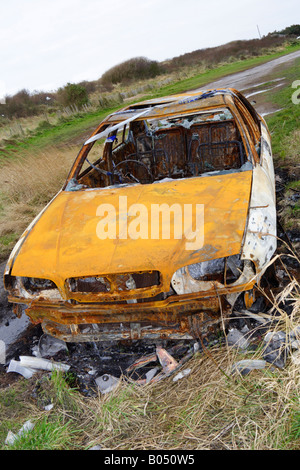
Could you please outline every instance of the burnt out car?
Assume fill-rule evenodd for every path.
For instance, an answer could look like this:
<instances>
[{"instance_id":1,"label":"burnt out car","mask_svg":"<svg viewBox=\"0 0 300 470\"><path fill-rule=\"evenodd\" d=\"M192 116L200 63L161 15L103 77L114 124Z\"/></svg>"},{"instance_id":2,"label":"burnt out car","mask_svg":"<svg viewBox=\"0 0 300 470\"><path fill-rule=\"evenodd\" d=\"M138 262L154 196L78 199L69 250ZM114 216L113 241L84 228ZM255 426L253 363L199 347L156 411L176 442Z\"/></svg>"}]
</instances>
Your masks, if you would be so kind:
<instances>
[{"instance_id":1,"label":"burnt out car","mask_svg":"<svg viewBox=\"0 0 300 470\"><path fill-rule=\"evenodd\" d=\"M227 316L238 298L249 308L254 299L254 291L276 249L276 219L274 174L270 138L266 124L242 94L233 89L217 89L200 93L185 94L150 100L131 105L108 116L83 145L62 189L24 232L9 258L4 275L5 286L9 293L9 301L19 306L25 304L27 314L33 323L41 323L44 332L70 342L134 339L188 339L207 334Z\"/></svg>"}]
</instances>

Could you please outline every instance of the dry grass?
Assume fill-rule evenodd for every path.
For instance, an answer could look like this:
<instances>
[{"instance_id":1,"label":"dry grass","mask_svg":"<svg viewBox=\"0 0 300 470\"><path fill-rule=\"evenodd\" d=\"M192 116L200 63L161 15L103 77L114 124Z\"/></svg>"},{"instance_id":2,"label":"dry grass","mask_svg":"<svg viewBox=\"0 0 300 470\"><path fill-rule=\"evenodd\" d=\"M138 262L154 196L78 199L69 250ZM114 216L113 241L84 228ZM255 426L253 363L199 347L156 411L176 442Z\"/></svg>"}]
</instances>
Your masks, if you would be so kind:
<instances>
[{"instance_id":1,"label":"dry grass","mask_svg":"<svg viewBox=\"0 0 300 470\"><path fill-rule=\"evenodd\" d=\"M188 365L192 370L191 374L183 380L175 383L170 378L159 383L146 386L139 386L124 380L118 388L109 394L87 399L78 393L64 391L64 396L56 389L53 409L49 413L30 406L30 420L40 422L47 414L49 423L59 422L61 426L67 426L74 437L64 448L75 448L86 449L98 444L104 449L123 450L212 450L216 449L237 450L257 450L300 449L300 440L293 437L292 430L299 427L299 392L300 386L298 365L290 364L283 370L273 370L271 366L263 371L253 371L248 377L230 376L231 367L234 361L239 358L236 351L216 348L210 351L210 355L202 353L192 359Z\"/></svg>"},{"instance_id":2,"label":"dry grass","mask_svg":"<svg viewBox=\"0 0 300 470\"><path fill-rule=\"evenodd\" d=\"M2 183L0 195L0 257L3 259L8 255L18 237L33 219L61 188L76 157L78 149L74 147L60 149L52 148L34 155L24 154L22 159L15 160L0 168L0 179Z\"/></svg>"},{"instance_id":3,"label":"dry grass","mask_svg":"<svg viewBox=\"0 0 300 470\"><path fill-rule=\"evenodd\" d=\"M41 114L41 115L25 117L11 120L5 125L0 127L0 142L4 139L9 139L13 136L18 135L28 134L32 131L36 130L41 122L46 120L53 125L57 123L58 118L54 117L50 117L49 115Z\"/></svg>"},{"instance_id":4,"label":"dry grass","mask_svg":"<svg viewBox=\"0 0 300 470\"><path fill-rule=\"evenodd\" d=\"M300 152L299 148L300 136L300 129L296 129L289 135L284 137L282 141L282 145L286 150L286 155L281 163L282 165L287 167L291 166L291 173L295 171L295 167L299 166L300 162Z\"/></svg>"},{"instance_id":5,"label":"dry grass","mask_svg":"<svg viewBox=\"0 0 300 470\"><path fill-rule=\"evenodd\" d=\"M28 155L24 154L22 159L11 162L0 169L1 181L3 181L3 186L2 191L7 199L12 203L16 203L25 202L30 204L47 202L60 188L64 182L72 164L76 157L76 148L60 149L52 148L34 155Z\"/></svg>"},{"instance_id":6,"label":"dry grass","mask_svg":"<svg viewBox=\"0 0 300 470\"><path fill-rule=\"evenodd\" d=\"M235 360L240 359L236 351L216 348L208 354L202 353L192 359L188 365L192 370L191 374L180 382L174 383L171 378L159 384L139 388L135 385L123 383L119 389L108 396L87 400L81 399L82 414L85 418L84 428L88 431L87 446L98 444L107 449L159 450L163 449L208 450L213 449L242 450L267 450L285 448L300 448L300 441L289 443L294 413L299 413L299 396L300 386L298 365L290 364L284 371L274 370L270 365L265 371L254 371L247 377L234 377L230 375L231 367Z\"/></svg>"},{"instance_id":7,"label":"dry grass","mask_svg":"<svg viewBox=\"0 0 300 470\"><path fill-rule=\"evenodd\" d=\"M300 136L300 130L296 129L289 135L282 138L282 147L286 149L286 156L281 160L277 164L280 170L285 172L289 181L278 199L278 216L285 230L288 230L300 233L300 203L299 199L300 183L300 152L299 148ZM299 241L297 249L300 247ZM283 180L280 184L284 184Z\"/></svg>"},{"instance_id":8,"label":"dry grass","mask_svg":"<svg viewBox=\"0 0 300 470\"><path fill-rule=\"evenodd\" d=\"M239 449L252 450L300 449L300 381L299 366L290 359L284 369L279 369L270 364L263 370L252 371L248 376L232 375L233 364L238 360L246 358L262 359L262 351L260 347L253 351L242 352L226 345L199 352L184 367L191 368L191 374L179 382L173 382L172 376L161 382L141 387L124 379L119 387L110 394L89 399L77 395L77 404L80 414L85 435L79 434L80 438L79 447L90 447L99 443L104 449L161 450L173 450L182 449L191 450L220 449L235 450ZM279 316L273 330L279 329L288 333L300 326L300 284L294 278L273 301L273 309ZM281 307L287 301L293 304L292 313L288 316Z\"/></svg>"}]
</instances>

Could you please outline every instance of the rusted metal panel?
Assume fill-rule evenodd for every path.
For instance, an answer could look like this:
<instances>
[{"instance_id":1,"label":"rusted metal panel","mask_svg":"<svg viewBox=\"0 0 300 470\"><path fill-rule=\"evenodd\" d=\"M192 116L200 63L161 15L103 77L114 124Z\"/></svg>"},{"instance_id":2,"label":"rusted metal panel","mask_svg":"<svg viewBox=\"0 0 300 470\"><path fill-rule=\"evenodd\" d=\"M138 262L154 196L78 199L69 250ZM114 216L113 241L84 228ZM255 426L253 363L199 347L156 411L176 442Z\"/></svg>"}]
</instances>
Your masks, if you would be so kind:
<instances>
[{"instance_id":1,"label":"rusted metal panel","mask_svg":"<svg viewBox=\"0 0 300 470\"><path fill-rule=\"evenodd\" d=\"M31 302L26 311L33 323L42 323L45 332L50 332L55 336L66 338L68 333L69 341L88 341L108 338L125 339L132 335L131 328L126 326L134 323L141 325L139 338L165 338L169 337L174 339L194 337L193 329L201 322L202 333L204 336L220 324L221 319L225 320L231 312L231 308L225 297L225 293L240 292L251 289L256 281L252 279L251 283L233 286L228 289L206 291L200 293L186 294L179 296L175 295L161 301L150 301L142 305L113 303L107 304L71 304L67 302L56 303L42 299ZM104 330L93 331L85 331L85 324L103 325ZM114 332L108 333L106 324L111 331L112 320L114 325ZM18 298L9 297L11 302L20 302ZM64 329L62 325L73 325L71 329ZM80 330L75 330L74 325L80 326ZM64 337L60 336L64 330ZM54 334L55 327L58 331Z\"/></svg>"},{"instance_id":2,"label":"rusted metal panel","mask_svg":"<svg viewBox=\"0 0 300 470\"><path fill-rule=\"evenodd\" d=\"M194 304L188 312L178 314L173 308L172 312L160 314L156 311L147 319L147 315L138 314L129 316L124 314L114 315L113 317L114 323L104 321L102 317L96 319L92 317L77 318L73 316L68 320L58 323L57 318L51 319L51 315L47 314L42 322L42 326L45 333L55 336L66 341L72 342L118 340L138 340L145 339L149 340L178 339L197 339L201 331L202 338L216 331L221 325L225 324L231 310L228 305L221 302L224 307L220 313L220 303L215 307L215 311L211 309L202 311L198 308L196 311ZM182 307L177 306L177 310L183 311ZM77 320L80 323L70 323ZM94 323L88 323L94 319Z\"/></svg>"}]
</instances>

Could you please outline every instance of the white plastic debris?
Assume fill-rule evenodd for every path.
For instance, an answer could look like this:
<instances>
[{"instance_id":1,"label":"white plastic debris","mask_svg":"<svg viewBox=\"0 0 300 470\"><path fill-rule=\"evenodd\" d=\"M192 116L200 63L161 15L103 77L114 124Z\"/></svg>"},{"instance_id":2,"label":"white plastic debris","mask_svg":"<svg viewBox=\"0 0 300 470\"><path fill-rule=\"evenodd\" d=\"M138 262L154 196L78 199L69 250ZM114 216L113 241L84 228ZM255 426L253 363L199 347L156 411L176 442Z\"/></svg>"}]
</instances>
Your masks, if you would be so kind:
<instances>
[{"instance_id":1,"label":"white plastic debris","mask_svg":"<svg viewBox=\"0 0 300 470\"><path fill-rule=\"evenodd\" d=\"M6 346L4 341L2 340L0 340L0 364L5 364L6 352Z\"/></svg>"},{"instance_id":2,"label":"white plastic debris","mask_svg":"<svg viewBox=\"0 0 300 470\"><path fill-rule=\"evenodd\" d=\"M97 386L102 394L105 394L115 389L118 385L120 381L121 380L109 374L105 374L95 379Z\"/></svg>"},{"instance_id":3,"label":"white plastic debris","mask_svg":"<svg viewBox=\"0 0 300 470\"><path fill-rule=\"evenodd\" d=\"M235 347L242 349L246 349L249 345L249 343L247 339L242 332L241 332L235 328L231 328L233 329L230 329L228 334L227 337L228 344Z\"/></svg>"},{"instance_id":4,"label":"white plastic debris","mask_svg":"<svg viewBox=\"0 0 300 470\"><path fill-rule=\"evenodd\" d=\"M34 424L29 420L27 421L26 421L19 431L18 434L20 436L24 433L29 431L33 429L34 428Z\"/></svg>"},{"instance_id":5,"label":"white plastic debris","mask_svg":"<svg viewBox=\"0 0 300 470\"><path fill-rule=\"evenodd\" d=\"M44 408L46 411L50 411L54 406L52 403L50 404L45 406Z\"/></svg>"},{"instance_id":6,"label":"white plastic debris","mask_svg":"<svg viewBox=\"0 0 300 470\"><path fill-rule=\"evenodd\" d=\"M159 369L160 368L156 367L150 370L145 374L146 376L146 383L149 383L153 378L155 376Z\"/></svg>"},{"instance_id":7,"label":"white plastic debris","mask_svg":"<svg viewBox=\"0 0 300 470\"><path fill-rule=\"evenodd\" d=\"M176 382L181 379L185 377L191 373L191 369L189 368L187 368L180 372L173 378L173 382Z\"/></svg>"},{"instance_id":8,"label":"white plastic debris","mask_svg":"<svg viewBox=\"0 0 300 470\"><path fill-rule=\"evenodd\" d=\"M37 370L28 367L24 367L20 362L12 359L9 364L7 371L7 373L10 372L15 372L22 375L23 377L27 379L31 378L36 371Z\"/></svg>"},{"instance_id":9,"label":"white plastic debris","mask_svg":"<svg viewBox=\"0 0 300 470\"><path fill-rule=\"evenodd\" d=\"M280 342L285 342L286 340L286 334L282 331L270 331L265 335L264 340L264 342L267 343L273 340L273 339L278 340L282 341Z\"/></svg>"},{"instance_id":10,"label":"white plastic debris","mask_svg":"<svg viewBox=\"0 0 300 470\"><path fill-rule=\"evenodd\" d=\"M281 331L269 331L265 336L264 341L263 358L268 362L273 364L277 367L283 369L285 366L290 348L289 341L285 332Z\"/></svg>"},{"instance_id":11,"label":"white plastic debris","mask_svg":"<svg viewBox=\"0 0 300 470\"><path fill-rule=\"evenodd\" d=\"M31 351L32 351L32 355L36 357L40 357L39 349L38 346L34 346Z\"/></svg>"},{"instance_id":12,"label":"white plastic debris","mask_svg":"<svg viewBox=\"0 0 300 470\"><path fill-rule=\"evenodd\" d=\"M12 431L8 431L8 433L5 441L5 445L10 445L14 444L15 440L16 442L17 436L18 435L15 435Z\"/></svg>"},{"instance_id":13,"label":"white plastic debris","mask_svg":"<svg viewBox=\"0 0 300 470\"><path fill-rule=\"evenodd\" d=\"M25 367L29 367L31 369L43 370L48 371L58 370L67 372L70 368L70 366L66 364L60 363L45 359L37 357L27 356L19 356L21 365Z\"/></svg>"},{"instance_id":14,"label":"white plastic debris","mask_svg":"<svg viewBox=\"0 0 300 470\"><path fill-rule=\"evenodd\" d=\"M38 370L43 370L47 371L60 370L65 372L69 370L70 366L66 364L59 363L38 357L30 356L19 356L20 362L13 359L10 362L8 367L7 372L14 372L18 373L22 375L27 379L31 378Z\"/></svg>"}]
</instances>

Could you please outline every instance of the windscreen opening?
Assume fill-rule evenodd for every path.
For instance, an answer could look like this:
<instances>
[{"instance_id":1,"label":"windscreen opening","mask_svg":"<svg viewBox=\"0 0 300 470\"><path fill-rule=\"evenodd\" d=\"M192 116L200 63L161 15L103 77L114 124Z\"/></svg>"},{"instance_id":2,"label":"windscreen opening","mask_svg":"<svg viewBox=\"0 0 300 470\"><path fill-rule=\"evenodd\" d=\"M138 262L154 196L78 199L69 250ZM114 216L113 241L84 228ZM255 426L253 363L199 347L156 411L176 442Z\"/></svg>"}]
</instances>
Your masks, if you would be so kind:
<instances>
[{"instance_id":1,"label":"windscreen opening","mask_svg":"<svg viewBox=\"0 0 300 470\"><path fill-rule=\"evenodd\" d=\"M173 179L199 176L208 172L239 169L245 163L245 153L241 137L234 118L228 109L213 111L189 116L180 116L162 120L139 120L133 121L110 134L106 140L98 140L94 142L83 163L75 175L76 184L82 188L100 188L111 186L134 184L151 184L169 178Z\"/></svg>"}]
</instances>

